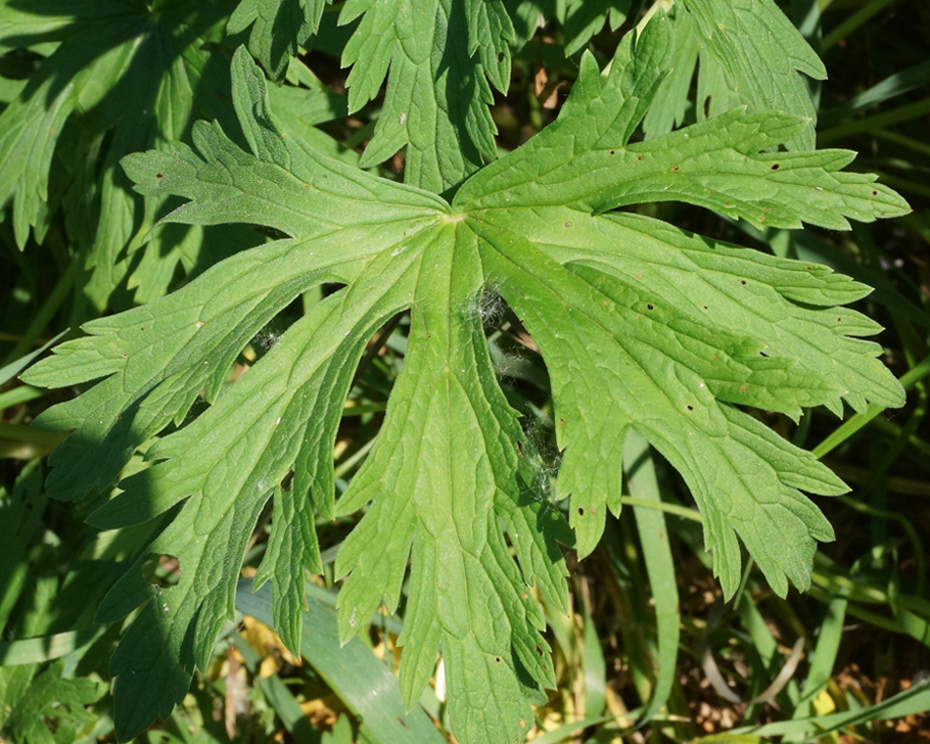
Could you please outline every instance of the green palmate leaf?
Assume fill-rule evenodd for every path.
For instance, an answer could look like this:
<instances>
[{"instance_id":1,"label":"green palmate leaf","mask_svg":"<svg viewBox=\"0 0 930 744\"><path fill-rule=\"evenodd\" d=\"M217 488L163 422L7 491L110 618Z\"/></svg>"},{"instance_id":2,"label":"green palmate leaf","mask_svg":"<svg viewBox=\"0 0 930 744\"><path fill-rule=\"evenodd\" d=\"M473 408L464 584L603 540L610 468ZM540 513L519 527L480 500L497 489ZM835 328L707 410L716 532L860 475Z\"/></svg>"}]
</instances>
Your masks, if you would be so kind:
<instances>
[{"instance_id":1,"label":"green palmate leaf","mask_svg":"<svg viewBox=\"0 0 930 744\"><path fill-rule=\"evenodd\" d=\"M269 108L263 77L242 49L233 59L233 99L249 151L241 150L217 124L199 123L193 130L194 149L179 144L124 159L125 170L143 195L187 200L163 221L199 225L242 222L265 225L289 236L226 259L181 290L138 309L87 324L87 336L67 343L25 375L30 384L65 385L105 378L78 397L42 414L38 427L76 430L52 455L51 493L75 499L111 484L135 449L174 421L179 428L148 448L152 466L121 482L122 493L90 515L101 529L139 523L166 512L175 519L145 552L177 556L183 573L176 588L157 590L142 578L143 555L106 597L98 619L115 620L145 604L113 659L119 735L132 736L183 696L194 666L204 667L220 625L233 609L236 580L249 534L268 499L273 499L271 538L257 580L272 582L275 622L287 644L298 647L305 570L320 569L313 517L365 512L339 551L337 573L348 577L338 599L343 640L362 630L378 604L399 607L409 563L400 685L406 705L414 705L442 649L453 732L463 742L520 742L554 672L532 586L559 607L566 594L559 542L589 554L602 532L607 508L618 509L624 436L633 429L658 449L686 479L704 516L705 539L727 596L734 594L740 578L740 539L777 592L808 587L815 541L832 539L832 527L802 491L830 496L846 488L827 468L735 406L748 406L800 416L802 408L903 404L903 389L879 361L880 346L862 339L881 328L842 305L864 297L869 289L822 266L781 259L706 239L639 215L607 212L620 204L670 198L785 227L805 222L832 228L907 212L905 201L870 177L839 171L852 157L844 151L761 153L797 134L807 123L788 114L736 111L644 143L629 143L669 65L669 18L659 13L636 40L624 39L606 75L584 56L577 84L556 122L516 151L472 176L449 203L425 191L380 179L326 155L278 123ZM528 329L551 371L558 445L564 452L555 494L568 498L573 537L547 489L548 480L495 379L479 313L485 290L504 297ZM412 318L406 356L373 451L340 500L334 498L332 449L344 399L367 341L385 321L408 308ZM250 338L301 292L325 282L343 285L290 327L238 382L218 396L228 367Z\"/></svg>"},{"instance_id":2,"label":"green palmate leaf","mask_svg":"<svg viewBox=\"0 0 930 744\"><path fill-rule=\"evenodd\" d=\"M628 17L633 0L504 0L515 27L514 44L517 50L526 44L547 21L555 19L562 28L564 54L569 57L584 48L595 34L599 33L607 26L612 31L616 31Z\"/></svg>"},{"instance_id":3,"label":"green palmate leaf","mask_svg":"<svg viewBox=\"0 0 930 744\"><path fill-rule=\"evenodd\" d=\"M826 69L814 51L772 0L683 0L694 19L703 45L721 66L730 89L756 110L772 109L807 117L809 121L806 127L784 143L788 149L812 149L815 143L814 130L816 114L804 81L797 73L801 72L814 79L826 79Z\"/></svg>"},{"instance_id":4,"label":"green palmate leaf","mask_svg":"<svg viewBox=\"0 0 930 744\"><path fill-rule=\"evenodd\" d=\"M54 744L61 741L76 741L85 737L93 730L97 717L85 709L85 705L97 702L107 691L106 684L85 678L71 679L63 678L64 662L58 661L34 678L25 690L15 690L13 699L4 701L14 704L3 714L2 734L10 740L27 744ZM29 667L15 667L17 676L27 678L31 676Z\"/></svg>"},{"instance_id":5,"label":"green palmate leaf","mask_svg":"<svg viewBox=\"0 0 930 744\"><path fill-rule=\"evenodd\" d=\"M164 295L179 265L190 274L198 264L217 260L255 243L255 239L225 227L216 239L223 249L213 256L203 250L204 234L202 227L176 227L150 237L147 232L168 207L166 200L143 200L131 191L131 185L118 163L125 154L150 146L158 146L187 134L192 123L190 109L209 96L206 89L216 84L215 72L210 70L211 58L201 38L187 49L174 47L180 59L165 70L161 59L165 52L160 42L169 43L167 38L159 38L158 43L140 44L126 66L144 74L113 77L107 107L123 107L118 114L113 110L114 131L104 158L104 169L99 190L100 200L99 219L92 234L93 244L88 254L87 266L93 271L84 292L99 309L108 305L113 294L124 282L138 304ZM172 27L159 28L159 36L171 37Z\"/></svg>"},{"instance_id":6,"label":"green palmate leaf","mask_svg":"<svg viewBox=\"0 0 930 744\"><path fill-rule=\"evenodd\" d=\"M565 4L563 27L566 39L565 55L571 55L583 48L594 35L602 30L608 21L611 30L615 32L626 19L632 4L632 0L568 0Z\"/></svg>"},{"instance_id":7,"label":"green palmate leaf","mask_svg":"<svg viewBox=\"0 0 930 744\"><path fill-rule=\"evenodd\" d=\"M93 270L85 293L99 309L107 305L115 289L124 283L141 303L163 294L179 263L188 273L204 260L217 260L249 243L229 230L219 244L225 248L212 256L202 255L203 229L187 227L164 231L145 245L142 237L165 209L164 201L149 200L144 206L117 165L125 154L187 136L194 111L218 113L216 89L226 76L217 69L205 44L219 40L225 10L221 2L193 4L180 0L161 3L156 11L143 4L115 0L44 7L41 16L22 10L11 0L0 1L0 43L6 48L29 48L48 55L17 98L0 115L0 203L12 200L14 233L21 248L33 227L38 241L44 237L53 200L48 179L57 180L68 208L68 227L86 252L88 268ZM55 167L53 160L56 151L67 167Z\"/></svg>"},{"instance_id":8,"label":"green palmate leaf","mask_svg":"<svg viewBox=\"0 0 930 744\"><path fill-rule=\"evenodd\" d=\"M525 44L529 42L541 26L545 25L547 19L554 18L557 14L554 0L504 0L505 6L511 19L514 30L514 38L512 42L516 50L522 49Z\"/></svg>"},{"instance_id":9,"label":"green palmate leaf","mask_svg":"<svg viewBox=\"0 0 930 744\"><path fill-rule=\"evenodd\" d=\"M652 104L643 121L644 138L649 139L669 133L675 128L686 123L690 103L689 97L700 48L699 39L689 14L677 6L671 23L672 51L668 60L670 70L657 91ZM706 62L701 67L700 85L706 80ZM699 92L697 99L699 104L705 101L706 97ZM713 60L712 55L706 55L705 60ZM699 109L699 117L705 112ZM721 110L725 111L732 107L726 107ZM719 103L715 97L714 104Z\"/></svg>"},{"instance_id":10,"label":"green palmate leaf","mask_svg":"<svg viewBox=\"0 0 930 744\"><path fill-rule=\"evenodd\" d=\"M501 0L385 0L350 0L343 5L339 24L347 24L362 17L342 56L343 66L353 65L347 81L350 112L355 112L377 95L385 76L389 76L384 103L374 135L361 160L362 168L384 161L406 145L405 182L439 193L455 185L496 156L495 127L488 108L493 99L492 86L503 93L509 84L511 56L508 42L513 36L513 26Z\"/></svg>"},{"instance_id":11,"label":"green palmate leaf","mask_svg":"<svg viewBox=\"0 0 930 744\"><path fill-rule=\"evenodd\" d=\"M319 27L320 19L326 4L326 0L241 0L229 20L227 30L233 34L250 29L248 48L273 80L282 80L286 72L291 57L297 54L299 46L306 46Z\"/></svg>"},{"instance_id":12,"label":"green palmate leaf","mask_svg":"<svg viewBox=\"0 0 930 744\"><path fill-rule=\"evenodd\" d=\"M805 83L799 72L818 80L826 78L826 70L815 52L772 0L681 0L675 4L675 53L671 74L665 83L656 109L647 120L647 132L656 135L670 131L674 122L683 122L688 93L700 49L700 68L696 106L698 120L722 113L741 103L746 104L751 112L773 110L805 117L808 121L796 133L780 142L790 150L810 150L815 146L814 130L816 113Z\"/></svg>"},{"instance_id":13,"label":"green palmate leaf","mask_svg":"<svg viewBox=\"0 0 930 744\"><path fill-rule=\"evenodd\" d=\"M0 114L0 159L5 165L0 180L0 204L13 200L13 224L17 243L23 248L31 227L36 227L43 235L46 229L49 172L54 149L65 122L84 97L92 106L99 97L99 80L111 78L113 65L120 65L119 52L127 39L126 9L123 3L102 2L94 10L86 7L84 13L40 16L36 18L15 7L9 0L0 4L0 32L5 32L0 43L5 50L51 41L54 52L42 72L33 76L18 98ZM62 29L78 25L91 26L104 51L117 50L99 57L101 48L64 43L59 45ZM65 71L67 84L62 84L61 71Z\"/></svg>"}]
</instances>

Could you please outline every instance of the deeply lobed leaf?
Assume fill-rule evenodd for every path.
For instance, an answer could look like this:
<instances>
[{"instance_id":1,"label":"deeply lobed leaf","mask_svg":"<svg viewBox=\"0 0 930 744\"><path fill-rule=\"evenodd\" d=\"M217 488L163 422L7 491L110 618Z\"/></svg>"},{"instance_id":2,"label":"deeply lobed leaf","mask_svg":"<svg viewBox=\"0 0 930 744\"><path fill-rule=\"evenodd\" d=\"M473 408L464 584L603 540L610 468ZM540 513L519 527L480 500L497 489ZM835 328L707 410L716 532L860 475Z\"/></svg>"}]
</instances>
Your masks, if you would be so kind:
<instances>
[{"instance_id":1,"label":"deeply lobed leaf","mask_svg":"<svg viewBox=\"0 0 930 744\"><path fill-rule=\"evenodd\" d=\"M130 157L124 166L143 193L187 198L165 221L200 225L252 221L290 236L229 258L180 291L138 309L87 325L89 336L66 344L25 376L31 384L64 385L106 377L82 396L51 409L37 422L48 429L78 429L54 455L53 493L78 497L111 483L136 447L174 421L181 426L148 449L153 466L121 482L122 493L91 516L104 529L168 514L174 519L147 550L180 558L181 584L162 593L143 580L140 560L108 595L98 618L112 621L145 604L114 659L120 737L132 736L183 696L193 667L205 665L220 625L232 611L235 582L248 536L269 498L274 498L271 540L258 578L272 580L276 622L289 646L297 646L305 569L320 569L312 516L366 512L339 552L337 572L348 577L339 597L342 638L360 631L381 602L395 611L411 561L401 678L405 702L414 705L442 648L447 670L453 731L464 741L521 741L542 686L553 684L552 665L531 586L558 605L565 601L564 567L557 541L588 554L602 532L607 507L617 511L624 434L633 428L659 449L687 481L704 516L705 539L728 597L738 587L741 539L777 593L808 585L815 541L832 539L832 527L802 491L830 496L846 489L828 469L735 406L761 407L799 417L802 407L903 403L903 389L877 359L880 347L861 338L881 329L860 314L837 307L865 296L868 289L830 270L707 240L642 216L605 212L620 204L666 197L789 225L804 221L831 226L908 211L900 197L864 176L842 173L847 153L760 153L799 132L797 117L738 111L645 143L629 143L662 79L670 48L669 20L660 13L636 40L626 38L605 75L586 57L577 84L555 125L467 181L450 204L422 190L378 179L304 145L272 117L261 75L241 49L233 60L234 102L250 153L238 148L217 124L196 127L193 150L179 145ZM525 324L551 370L558 444L564 453L556 494L569 498L573 539L546 490L546 479L496 381L475 306L486 287L505 298ZM407 308L412 315L407 354L373 452L342 498L334 503L332 449L341 408L364 344L383 322ZM286 331L276 345L221 397L219 385L236 354L259 329L298 294L324 281L345 284ZM208 409L188 417L201 389ZM363 3L346 3L344 14L368 9Z\"/></svg>"},{"instance_id":2,"label":"deeply lobed leaf","mask_svg":"<svg viewBox=\"0 0 930 744\"><path fill-rule=\"evenodd\" d=\"M412 305L411 329L404 371L392 394L387 416L374 450L337 507L345 515L372 502L371 508L339 550L336 574L351 574L339 596L341 637L348 638L358 632L382 601L395 611L410 555L412 580L404 630L398 642L406 649L401 682L406 704L413 707L432 673L441 644L450 687L449 706L457 730L464 741L512 741L521 739L533 712L528 703L546 701L540 687L556 683L548 647L540 632L544 626L543 614L528 591L535 582L557 606L566 606L561 555L555 542L560 516L550 508L530 463L514 445L525 437L494 379L480 318L463 310L473 303L483 284L476 235L459 221L423 237L422 254ZM508 553L499 524L503 520L522 569L522 576Z\"/></svg>"},{"instance_id":3,"label":"deeply lobed leaf","mask_svg":"<svg viewBox=\"0 0 930 744\"><path fill-rule=\"evenodd\" d=\"M672 73L664 85L658 105L647 123L646 131L652 136L664 134L683 121L691 82L698 59L700 59L695 113L699 121L708 116L716 116L742 104L748 106L751 112L772 110L802 117L805 123L792 136L781 141L788 150L809 150L815 147L816 112L806 85L799 72L815 80L826 79L826 70L820 59L773 0L683 0L675 5L674 23L675 51Z\"/></svg>"},{"instance_id":4,"label":"deeply lobed leaf","mask_svg":"<svg viewBox=\"0 0 930 744\"><path fill-rule=\"evenodd\" d=\"M438 193L448 190L497 155L493 135L497 132L488 108L493 99L491 85L504 92L510 78L510 50L507 43L513 36L513 26L501 0L382 0L348 0L340 13L340 25L362 18L343 53L343 66L353 65L347 81L350 111L356 111L375 96L387 75L388 81L384 104L372 138L359 165L366 167L388 159L406 144L405 182Z\"/></svg>"},{"instance_id":5,"label":"deeply lobed leaf","mask_svg":"<svg viewBox=\"0 0 930 744\"><path fill-rule=\"evenodd\" d=\"M0 204L12 201L14 238L23 249L32 230L37 242L42 242L56 211L63 205L68 236L85 256L90 275L83 292L97 310L142 303L164 294L178 266L193 274L200 263L218 260L252 244L242 233L220 227L213 250L202 250L205 235L200 227L164 230L145 243L143 237L167 205L151 198L144 204L118 166L123 155L187 137L193 118L204 113L225 118L215 93L228 87L228 78L213 65L208 45L219 40L224 3L189 3L184 0L169 0L154 8L146 4L106 0L90 3L60 3L24 10L24 4L8 0L0 1L0 43L4 48L27 49L46 56L16 99L0 114Z\"/></svg>"},{"instance_id":6,"label":"deeply lobed leaf","mask_svg":"<svg viewBox=\"0 0 930 744\"><path fill-rule=\"evenodd\" d=\"M306 46L319 28L320 20L327 0L241 0L230 17L227 26L227 32L234 34L250 29L248 46L251 53L274 80L281 80L284 76L291 57L296 55L300 46Z\"/></svg>"}]
</instances>

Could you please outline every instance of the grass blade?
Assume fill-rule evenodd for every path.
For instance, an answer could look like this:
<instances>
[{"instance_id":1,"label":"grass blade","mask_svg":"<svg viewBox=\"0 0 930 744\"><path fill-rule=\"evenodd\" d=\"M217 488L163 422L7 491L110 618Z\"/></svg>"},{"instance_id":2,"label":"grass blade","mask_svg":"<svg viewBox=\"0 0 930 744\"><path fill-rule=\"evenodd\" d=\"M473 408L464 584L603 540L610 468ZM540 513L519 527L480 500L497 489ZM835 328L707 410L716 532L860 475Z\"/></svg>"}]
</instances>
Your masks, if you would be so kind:
<instances>
[{"instance_id":1,"label":"grass blade","mask_svg":"<svg viewBox=\"0 0 930 744\"><path fill-rule=\"evenodd\" d=\"M668 700L674 682L679 638L679 604L675 573L663 510L634 505L633 509L647 571L655 602L657 639L657 675L652 700L641 719L642 723L648 722ZM624 447L624 467L631 496L638 500L657 503L661 501L655 469L649 445L641 435L632 430L627 436Z\"/></svg>"},{"instance_id":2,"label":"grass blade","mask_svg":"<svg viewBox=\"0 0 930 744\"><path fill-rule=\"evenodd\" d=\"M406 713L401 701L399 682L381 661L377 659L358 637L340 646L335 612L307 594L307 608L302 617L301 654L327 681L332 689L365 724L377 744L443 744L444 740L426 714L418 707ZM267 583L252 595L250 580L241 580L236 593L236 608L273 628L271 588Z\"/></svg>"}]
</instances>

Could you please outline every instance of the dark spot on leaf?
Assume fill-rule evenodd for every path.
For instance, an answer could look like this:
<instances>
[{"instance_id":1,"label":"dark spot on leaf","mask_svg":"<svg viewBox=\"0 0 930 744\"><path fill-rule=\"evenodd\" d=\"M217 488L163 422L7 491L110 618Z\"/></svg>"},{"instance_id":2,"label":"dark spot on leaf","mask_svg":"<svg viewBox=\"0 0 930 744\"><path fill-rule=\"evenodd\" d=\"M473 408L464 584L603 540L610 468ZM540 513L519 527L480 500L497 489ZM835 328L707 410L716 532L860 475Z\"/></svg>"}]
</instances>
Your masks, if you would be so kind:
<instances>
[{"instance_id":1,"label":"dark spot on leaf","mask_svg":"<svg viewBox=\"0 0 930 744\"><path fill-rule=\"evenodd\" d=\"M537 644L535 648L536 653L541 657L545 654L544 653L541 647Z\"/></svg>"},{"instance_id":2,"label":"dark spot on leaf","mask_svg":"<svg viewBox=\"0 0 930 744\"><path fill-rule=\"evenodd\" d=\"M706 305L702 305L702 309L707 310L708 310L708 306Z\"/></svg>"},{"instance_id":3,"label":"dark spot on leaf","mask_svg":"<svg viewBox=\"0 0 930 744\"><path fill-rule=\"evenodd\" d=\"M155 174L156 179L158 179L160 180L164 178L166 174L159 172Z\"/></svg>"},{"instance_id":4,"label":"dark spot on leaf","mask_svg":"<svg viewBox=\"0 0 930 744\"><path fill-rule=\"evenodd\" d=\"M497 55L497 62L499 63L503 61L505 57L504 53L500 51Z\"/></svg>"},{"instance_id":5,"label":"dark spot on leaf","mask_svg":"<svg viewBox=\"0 0 930 744\"><path fill-rule=\"evenodd\" d=\"M654 305L651 303L647 303L646 306L647 310L652 310L654 309Z\"/></svg>"},{"instance_id":6,"label":"dark spot on leaf","mask_svg":"<svg viewBox=\"0 0 930 744\"><path fill-rule=\"evenodd\" d=\"M841 322L842 320L842 318L841 317L837 317L836 320L837 322Z\"/></svg>"},{"instance_id":7,"label":"dark spot on leaf","mask_svg":"<svg viewBox=\"0 0 930 744\"><path fill-rule=\"evenodd\" d=\"M878 195L878 191L873 189L871 192L872 196L876 196Z\"/></svg>"},{"instance_id":8,"label":"dark spot on leaf","mask_svg":"<svg viewBox=\"0 0 930 744\"><path fill-rule=\"evenodd\" d=\"M578 513L581 517L582 516L585 514L585 511L583 507L578 507Z\"/></svg>"},{"instance_id":9,"label":"dark spot on leaf","mask_svg":"<svg viewBox=\"0 0 930 744\"><path fill-rule=\"evenodd\" d=\"M500 656L496 656L498 657L495 657L495 661L498 663L500 663L502 660Z\"/></svg>"},{"instance_id":10,"label":"dark spot on leaf","mask_svg":"<svg viewBox=\"0 0 930 744\"><path fill-rule=\"evenodd\" d=\"M739 281L741 285L746 285L747 283L747 281L743 279Z\"/></svg>"},{"instance_id":11,"label":"dark spot on leaf","mask_svg":"<svg viewBox=\"0 0 930 744\"><path fill-rule=\"evenodd\" d=\"M679 165L675 165L671 167L671 172L678 172L680 168L680 166Z\"/></svg>"},{"instance_id":12,"label":"dark spot on leaf","mask_svg":"<svg viewBox=\"0 0 930 744\"><path fill-rule=\"evenodd\" d=\"M561 426L565 426L565 422L566 423L564 418L560 418L559 421L559 425Z\"/></svg>"},{"instance_id":13,"label":"dark spot on leaf","mask_svg":"<svg viewBox=\"0 0 930 744\"><path fill-rule=\"evenodd\" d=\"M686 404L686 408L689 412L694 410L694 409L693 405L688 404L687 406Z\"/></svg>"},{"instance_id":14,"label":"dark spot on leaf","mask_svg":"<svg viewBox=\"0 0 930 744\"><path fill-rule=\"evenodd\" d=\"M609 151L609 155L615 155L616 151L612 149Z\"/></svg>"},{"instance_id":15,"label":"dark spot on leaf","mask_svg":"<svg viewBox=\"0 0 930 744\"><path fill-rule=\"evenodd\" d=\"M771 166L771 170L773 171L777 171L780 167L780 165L779 163L775 163Z\"/></svg>"},{"instance_id":16,"label":"dark spot on leaf","mask_svg":"<svg viewBox=\"0 0 930 744\"><path fill-rule=\"evenodd\" d=\"M145 331L145 328L144 327L140 327L140 331L143 332Z\"/></svg>"},{"instance_id":17,"label":"dark spot on leaf","mask_svg":"<svg viewBox=\"0 0 930 744\"><path fill-rule=\"evenodd\" d=\"M397 719L400 725L404 728L408 728L407 724L406 723L401 716L397 716Z\"/></svg>"},{"instance_id":18,"label":"dark spot on leaf","mask_svg":"<svg viewBox=\"0 0 930 744\"><path fill-rule=\"evenodd\" d=\"M642 155L641 155L637 157L637 161L642 161L644 160L644 156Z\"/></svg>"}]
</instances>

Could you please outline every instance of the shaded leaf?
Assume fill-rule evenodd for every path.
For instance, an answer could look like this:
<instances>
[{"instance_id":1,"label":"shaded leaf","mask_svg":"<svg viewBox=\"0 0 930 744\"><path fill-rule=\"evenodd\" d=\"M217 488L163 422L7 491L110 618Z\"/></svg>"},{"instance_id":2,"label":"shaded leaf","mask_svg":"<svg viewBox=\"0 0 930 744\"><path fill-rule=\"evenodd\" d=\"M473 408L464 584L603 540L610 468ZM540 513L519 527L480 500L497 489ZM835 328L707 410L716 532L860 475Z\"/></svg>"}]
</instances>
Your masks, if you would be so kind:
<instances>
[{"instance_id":1,"label":"shaded leaf","mask_svg":"<svg viewBox=\"0 0 930 744\"><path fill-rule=\"evenodd\" d=\"M326 4L326 0L240 0L239 4L230 17L227 27L228 33L235 34L250 28L248 48L273 80L283 80L291 57L296 56L299 46L306 46L319 27L320 19Z\"/></svg>"},{"instance_id":2,"label":"shaded leaf","mask_svg":"<svg viewBox=\"0 0 930 744\"><path fill-rule=\"evenodd\" d=\"M774 110L805 117L808 121L804 127L783 143L790 150L806 150L815 147L814 129L816 122L816 113L805 84L798 72L818 80L826 79L826 70L818 56L784 14L772 0L682 0L695 22L702 46L722 68L728 87L755 111Z\"/></svg>"}]
</instances>

